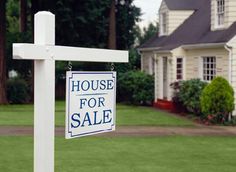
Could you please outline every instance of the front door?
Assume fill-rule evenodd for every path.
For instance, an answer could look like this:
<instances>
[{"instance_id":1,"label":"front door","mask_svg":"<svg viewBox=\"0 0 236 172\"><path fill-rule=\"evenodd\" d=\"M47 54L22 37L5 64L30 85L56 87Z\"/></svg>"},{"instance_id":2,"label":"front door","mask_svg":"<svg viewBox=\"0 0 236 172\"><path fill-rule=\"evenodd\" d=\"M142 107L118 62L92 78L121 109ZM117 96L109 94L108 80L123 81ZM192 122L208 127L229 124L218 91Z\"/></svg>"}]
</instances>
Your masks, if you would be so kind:
<instances>
[{"instance_id":1,"label":"front door","mask_svg":"<svg viewBox=\"0 0 236 172\"><path fill-rule=\"evenodd\" d=\"M165 99L166 101L167 97L167 91L168 87L167 74L168 76L167 71L168 73L167 66L167 57L163 57L163 99Z\"/></svg>"}]
</instances>

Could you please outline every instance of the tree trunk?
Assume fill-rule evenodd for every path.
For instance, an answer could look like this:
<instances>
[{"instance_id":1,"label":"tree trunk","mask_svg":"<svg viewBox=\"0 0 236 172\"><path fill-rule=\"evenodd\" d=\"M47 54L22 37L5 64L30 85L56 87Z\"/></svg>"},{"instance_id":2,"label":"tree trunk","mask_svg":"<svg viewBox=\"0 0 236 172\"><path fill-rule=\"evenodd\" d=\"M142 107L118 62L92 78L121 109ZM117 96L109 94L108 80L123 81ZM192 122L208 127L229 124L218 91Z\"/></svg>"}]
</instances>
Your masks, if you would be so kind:
<instances>
[{"instance_id":1,"label":"tree trunk","mask_svg":"<svg viewBox=\"0 0 236 172\"><path fill-rule=\"evenodd\" d=\"M31 0L31 22L32 32L33 42L34 40L34 16L36 12L37 14L38 10L39 6L38 8L39 5L38 0Z\"/></svg>"},{"instance_id":2,"label":"tree trunk","mask_svg":"<svg viewBox=\"0 0 236 172\"><path fill-rule=\"evenodd\" d=\"M31 0L31 20L32 36L32 41L34 44L34 16L39 10L39 0ZM30 98L31 96L30 102L33 102L34 98L34 61L32 61L31 68L31 77L30 84L31 82L30 86L31 84L30 93Z\"/></svg>"},{"instance_id":3,"label":"tree trunk","mask_svg":"<svg viewBox=\"0 0 236 172\"><path fill-rule=\"evenodd\" d=\"M111 49L116 49L116 10L115 12L116 8L115 6L116 0L111 0L110 16L109 17L109 33L108 48Z\"/></svg>"},{"instance_id":4,"label":"tree trunk","mask_svg":"<svg viewBox=\"0 0 236 172\"><path fill-rule=\"evenodd\" d=\"M6 0L0 0L0 104L5 104L7 103L6 92L6 63L5 50L6 38L5 40L6 30Z\"/></svg>"},{"instance_id":5,"label":"tree trunk","mask_svg":"<svg viewBox=\"0 0 236 172\"><path fill-rule=\"evenodd\" d=\"M26 32L27 28L27 0L22 0L18 1L20 2L20 32Z\"/></svg>"}]
</instances>

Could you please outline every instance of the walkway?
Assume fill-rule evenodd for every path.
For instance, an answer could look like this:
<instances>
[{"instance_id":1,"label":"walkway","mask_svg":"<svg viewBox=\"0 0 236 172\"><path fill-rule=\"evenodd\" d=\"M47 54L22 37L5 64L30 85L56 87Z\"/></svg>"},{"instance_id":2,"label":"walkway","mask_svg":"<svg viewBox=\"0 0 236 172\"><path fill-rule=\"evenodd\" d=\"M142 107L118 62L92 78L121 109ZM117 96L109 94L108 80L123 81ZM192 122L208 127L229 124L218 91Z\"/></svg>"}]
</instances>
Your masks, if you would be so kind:
<instances>
[{"instance_id":1,"label":"walkway","mask_svg":"<svg viewBox=\"0 0 236 172\"><path fill-rule=\"evenodd\" d=\"M118 137L119 136L143 136L141 137L150 136L172 136L176 135L187 136L236 136L236 127L214 126L205 126L183 127L169 127L143 126L118 126L116 130L116 131L113 132L100 134L100 136ZM33 134L33 127L11 126L0 126L0 136L32 136ZM56 136L64 136L64 127L56 127Z\"/></svg>"}]
</instances>

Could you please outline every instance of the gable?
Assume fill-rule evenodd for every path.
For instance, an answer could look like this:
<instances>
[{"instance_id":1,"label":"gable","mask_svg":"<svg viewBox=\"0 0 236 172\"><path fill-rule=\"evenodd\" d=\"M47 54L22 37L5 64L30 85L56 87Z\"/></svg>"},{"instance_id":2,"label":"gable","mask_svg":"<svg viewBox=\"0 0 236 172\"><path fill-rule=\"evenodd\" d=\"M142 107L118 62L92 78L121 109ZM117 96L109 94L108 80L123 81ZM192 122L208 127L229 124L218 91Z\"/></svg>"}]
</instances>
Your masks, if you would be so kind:
<instances>
[{"instance_id":1,"label":"gable","mask_svg":"<svg viewBox=\"0 0 236 172\"><path fill-rule=\"evenodd\" d=\"M165 35L169 35L185 21L194 11L195 10L190 10L186 9L182 10L173 10L173 8L170 10L166 3L169 1L163 0L159 9L159 18L160 30L160 34L161 36ZM173 2L175 2L174 0Z\"/></svg>"}]
</instances>

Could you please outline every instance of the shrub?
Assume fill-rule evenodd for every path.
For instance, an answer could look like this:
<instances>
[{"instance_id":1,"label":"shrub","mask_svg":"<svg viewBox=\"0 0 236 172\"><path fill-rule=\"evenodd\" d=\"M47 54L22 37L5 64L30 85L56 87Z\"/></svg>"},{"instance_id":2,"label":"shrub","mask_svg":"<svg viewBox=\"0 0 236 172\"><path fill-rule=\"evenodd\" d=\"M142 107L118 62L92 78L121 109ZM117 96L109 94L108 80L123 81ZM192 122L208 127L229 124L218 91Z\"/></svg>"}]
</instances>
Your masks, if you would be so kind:
<instances>
[{"instance_id":1,"label":"shrub","mask_svg":"<svg viewBox=\"0 0 236 172\"><path fill-rule=\"evenodd\" d=\"M25 103L28 99L29 97L27 87L28 89L27 84L23 79L17 78L12 78L7 81L7 96L9 103L18 104Z\"/></svg>"},{"instance_id":2,"label":"shrub","mask_svg":"<svg viewBox=\"0 0 236 172\"><path fill-rule=\"evenodd\" d=\"M118 78L118 84L117 88L118 94L118 101L129 102L127 103L138 104L151 104L154 98L154 77L152 76L139 71L130 71L120 75Z\"/></svg>"},{"instance_id":3,"label":"shrub","mask_svg":"<svg viewBox=\"0 0 236 172\"><path fill-rule=\"evenodd\" d=\"M187 111L186 110L186 109L183 104L184 103L180 100L179 93L180 89L181 81L177 81L172 83L171 82L170 87L173 89L173 93L172 100L174 107L174 111L178 113L183 112Z\"/></svg>"},{"instance_id":4,"label":"shrub","mask_svg":"<svg viewBox=\"0 0 236 172\"><path fill-rule=\"evenodd\" d=\"M213 115L214 119L217 119L217 123L221 122L222 124L226 119L227 121L229 113L234 110L234 93L233 89L230 85L227 80L221 77L216 77L203 91L201 97L201 108L205 115L210 116L208 115Z\"/></svg>"},{"instance_id":5,"label":"shrub","mask_svg":"<svg viewBox=\"0 0 236 172\"><path fill-rule=\"evenodd\" d=\"M200 97L201 94L203 89L204 89L207 84L207 83L202 81L199 79L190 79L192 80L182 81L180 83L179 91L177 94L178 99L179 97L180 102L182 102L184 106L188 111L193 113L197 115L201 114Z\"/></svg>"}]
</instances>

